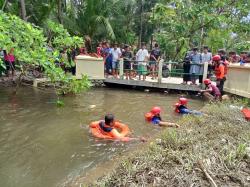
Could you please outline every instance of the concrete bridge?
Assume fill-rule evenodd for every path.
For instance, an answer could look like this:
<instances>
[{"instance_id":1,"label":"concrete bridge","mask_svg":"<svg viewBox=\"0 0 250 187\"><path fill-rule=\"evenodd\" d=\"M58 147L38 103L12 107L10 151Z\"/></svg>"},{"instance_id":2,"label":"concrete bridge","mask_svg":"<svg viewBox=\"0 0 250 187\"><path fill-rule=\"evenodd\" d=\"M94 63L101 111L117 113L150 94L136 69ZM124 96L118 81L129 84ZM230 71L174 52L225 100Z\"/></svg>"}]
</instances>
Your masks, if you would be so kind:
<instances>
[{"instance_id":1,"label":"concrete bridge","mask_svg":"<svg viewBox=\"0 0 250 187\"><path fill-rule=\"evenodd\" d=\"M169 74L170 76L166 78L162 78L162 73L163 61L159 62L158 75L157 80L153 80L148 76L145 81L140 81L136 77L132 80L128 80L124 79L123 60L120 60L119 78L112 78L114 77L105 78L104 71L104 63L102 58L97 58L85 56L76 56L76 77L80 78L84 75L88 75L90 80L102 80L106 85L128 87L137 87L159 89L173 90L188 91L192 91L196 92L200 89L202 85L198 86L199 85L188 85L182 84L182 77L174 77ZM228 71L227 79L225 83L224 90L229 93L248 98L250 98L250 63L243 66L239 64L233 64L229 66ZM208 64L206 63L202 66L204 66L204 71L202 76L204 81L207 77ZM168 65L168 69L171 73L173 63L164 63ZM38 80L33 84L37 85Z\"/></svg>"}]
</instances>

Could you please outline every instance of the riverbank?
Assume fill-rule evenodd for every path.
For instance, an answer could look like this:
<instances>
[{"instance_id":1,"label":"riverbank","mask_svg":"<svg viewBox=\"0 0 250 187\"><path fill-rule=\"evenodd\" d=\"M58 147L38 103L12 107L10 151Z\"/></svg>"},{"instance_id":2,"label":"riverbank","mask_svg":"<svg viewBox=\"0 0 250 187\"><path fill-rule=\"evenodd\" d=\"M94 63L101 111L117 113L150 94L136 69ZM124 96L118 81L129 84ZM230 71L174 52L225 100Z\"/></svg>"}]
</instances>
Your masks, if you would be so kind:
<instances>
[{"instance_id":1,"label":"riverbank","mask_svg":"<svg viewBox=\"0 0 250 187\"><path fill-rule=\"evenodd\" d=\"M181 125L181 129L166 129L155 141L151 142L147 148L142 151L139 151L125 159L108 175L98 180L94 185L101 186L218 186L250 186L250 123L245 120L237 107L231 107L228 102L223 104L211 104L206 106L203 110L209 116L199 117L186 116L179 121Z\"/></svg>"}]
</instances>

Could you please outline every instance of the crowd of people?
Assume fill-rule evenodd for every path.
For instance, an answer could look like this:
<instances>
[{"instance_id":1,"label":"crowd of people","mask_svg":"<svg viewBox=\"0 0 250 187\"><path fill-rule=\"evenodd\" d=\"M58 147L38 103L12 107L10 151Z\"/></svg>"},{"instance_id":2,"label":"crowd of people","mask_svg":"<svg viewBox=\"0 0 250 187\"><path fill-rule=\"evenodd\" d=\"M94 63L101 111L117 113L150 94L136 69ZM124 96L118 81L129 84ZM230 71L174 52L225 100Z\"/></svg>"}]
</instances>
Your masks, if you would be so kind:
<instances>
[{"instance_id":1,"label":"crowd of people","mask_svg":"<svg viewBox=\"0 0 250 187\"><path fill-rule=\"evenodd\" d=\"M124 62L123 67L126 80L127 79L134 79L138 75L139 80L146 80L146 75L150 75L152 79L157 79L158 70L158 63L162 58L162 54L158 44L156 43L154 44L153 49L149 52L145 43L142 43L140 48L137 50L135 46L124 45L120 47L115 43L111 48L108 42L103 42L98 44L97 51L97 55L104 58L106 76L111 75L117 78L118 77L119 61L122 57ZM200 53L198 47L194 47L191 51L187 52L183 62L183 84L191 83L192 85L196 85L198 79L200 84L202 83L203 75L204 70L203 65L207 61L209 65L208 70L208 76L209 78L213 75L215 64L213 60L213 55L210 50L208 46L204 46ZM224 49L218 50L218 54L221 58L221 60L225 65L231 63L240 63L242 66L246 63L250 63L250 53L242 52L238 56L236 52L232 51L227 53Z\"/></svg>"},{"instance_id":2,"label":"crowd of people","mask_svg":"<svg viewBox=\"0 0 250 187\"><path fill-rule=\"evenodd\" d=\"M199 48L195 47L187 53L183 61L183 84L197 85L197 83L203 83L207 86L207 90L201 90L202 94L209 98L218 98L218 95L223 95L223 91L224 83L227 78L227 71L229 63L239 63L243 65L250 62L250 53L243 52L239 55L233 51L227 52L223 49L218 50L217 54L212 54L208 46L204 46L200 53ZM157 79L159 61L162 59L162 54L158 44L154 42L153 49L149 52L145 43L142 43L140 48L138 49L134 46L125 45L119 46L116 42L111 48L108 42L103 42L98 44L95 57L101 57L104 59L106 76L110 75L116 78L119 78L119 62L122 57L123 61L123 67L126 80L127 79L134 79L145 80L148 75L153 79ZM74 46L70 48L63 48L60 52L58 57L55 62L55 64L63 68L65 72L71 72L74 76L76 72L75 63L75 57L78 55L89 55L86 47L75 48ZM16 59L14 55L14 48L12 48L8 51L0 49L0 57L5 64L5 70L0 69L0 73L4 72L6 76L15 75L16 65ZM208 64L207 76L210 81L203 82L204 67L203 65L206 61ZM216 76L216 85L218 90L214 87L210 80L212 76ZM53 47L48 46L47 51L53 53ZM212 89L213 94L209 95Z\"/></svg>"},{"instance_id":3,"label":"crowd of people","mask_svg":"<svg viewBox=\"0 0 250 187\"><path fill-rule=\"evenodd\" d=\"M149 71L150 72L152 79L156 79L157 75L157 65L159 61L161 58L161 51L158 44L156 42L150 54L145 43L142 43L140 49L138 50L137 51L135 46L124 45L119 48L118 44L115 43L111 48L108 42L101 42L97 48L97 55L104 58L106 76L111 75L117 78L118 77L119 61L122 57L124 61L123 66L123 67L126 79L132 79L136 77L138 74L139 80L145 80L147 75Z\"/></svg>"}]
</instances>

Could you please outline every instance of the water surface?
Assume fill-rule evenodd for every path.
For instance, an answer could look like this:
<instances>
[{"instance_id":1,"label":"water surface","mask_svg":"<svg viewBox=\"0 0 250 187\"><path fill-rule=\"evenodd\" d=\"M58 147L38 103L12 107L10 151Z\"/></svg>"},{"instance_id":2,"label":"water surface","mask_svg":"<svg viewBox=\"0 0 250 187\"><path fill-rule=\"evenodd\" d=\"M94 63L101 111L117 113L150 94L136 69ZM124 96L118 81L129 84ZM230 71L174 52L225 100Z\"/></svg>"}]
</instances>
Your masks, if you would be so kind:
<instances>
[{"instance_id":1,"label":"water surface","mask_svg":"<svg viewBox=\"0 0 250 187\"><path fill-rule=\"evenodd\" d=\"M106 88L94 89L76 96L64 97L65 107L61 108L57 108L54 103L56 98L54 94L41 91L30 88L20 88L18 95L13 95L11 88L0 88L0 187L46 187L61 186L79 175L87 172L98 164L108 160L114 156L127 151L132 147L138 145L138 143L122 143L106 141L101 141L94 138L89 134L88 125L91 121L99 120L107 113L114 113L116 118L129 125L135 135L150 136L162 130L145 123L144 116L145 112L149 111L152 106L157 105L163 107L163 118L174 121L179 117L174 115L172 106L176 101L178 96L153 93L149 93L126 90L110 89ZM190 103L190 107L198 109L202 107L201 101L194 100Z\"/></svg>"}]
</instances>

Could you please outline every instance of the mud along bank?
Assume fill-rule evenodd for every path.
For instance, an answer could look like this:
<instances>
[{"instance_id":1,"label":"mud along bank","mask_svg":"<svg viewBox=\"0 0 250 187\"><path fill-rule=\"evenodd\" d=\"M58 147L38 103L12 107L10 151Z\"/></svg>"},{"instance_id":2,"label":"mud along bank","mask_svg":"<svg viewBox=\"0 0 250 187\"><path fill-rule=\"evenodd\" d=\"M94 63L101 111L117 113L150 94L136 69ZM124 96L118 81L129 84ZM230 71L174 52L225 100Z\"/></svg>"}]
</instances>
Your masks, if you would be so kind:
<instances>
[{"instance_id":1,"label":"mud along bank","mask_svg":"<svg viewBox=\"0 0 250 187\"><path fill-rule=\"evenodd\" d=\"M107 175L97 180L93 185L102 186L250 186L250 123L245 121L239 109L230 106L231 104L224 103L222 104L212 104L205 106L203 110L209 116L199 117L186 116L179 121L181 125L181 129L168 129L164 130L159 138L149 144L145 150L139 151L125 159L124 158L113 171Z\"/></svg>"}]
</instances>

